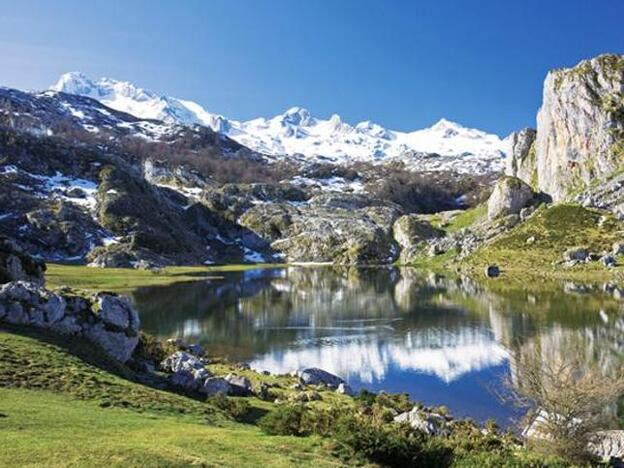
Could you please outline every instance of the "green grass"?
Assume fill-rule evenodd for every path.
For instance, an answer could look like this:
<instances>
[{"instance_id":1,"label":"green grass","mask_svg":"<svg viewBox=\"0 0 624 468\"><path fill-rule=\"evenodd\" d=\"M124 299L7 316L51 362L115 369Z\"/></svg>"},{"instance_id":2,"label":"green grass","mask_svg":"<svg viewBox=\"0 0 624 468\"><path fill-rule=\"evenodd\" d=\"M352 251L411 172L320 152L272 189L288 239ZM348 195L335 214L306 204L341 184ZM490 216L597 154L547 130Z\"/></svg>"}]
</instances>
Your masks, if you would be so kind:
<instances>
[{"instance_id":1,"label":"green grass","mask_svg":"<svg viewBox=\"0 0 624 468\"><path fill-rule=\"evenodd\" d=\"M570 268L563 268L552 263L562 260L564 252L569 248L580 246L588 248L592 252L599 253L610 250L613 243L622 239L624 224L617 221L609 214L603 226L598 226L598 220L604 213L597 210L584 208L574 204L561 204L548 208L540 208L534 216L505 234L499 236L473 253L466 262L471 266L479 269L491 264L497 264L506 272L524 272L528 274L545 274L573 279L596 279L611 278L620 274L620 267L610 271L597 262ZM533 236L536 241L529 245L526 240Z\"/></svg>"},{"instance_id":2,"label":"green grass","mask_svg":"<svg viewBox=\"0 0 624 468\"><path fill-rule=\"evenodd\" d=\"M192 416L155 415L116 408L104 409L91 402L78 401L68 396L41 391L6 389L0 388L0 431L1 437L0 466L146 466L254 466L339 466L338 462L326 454L319 438L272 437L264 435L255 426L231 423L221 427L212 426Z\"/></svg>"},{"instance_id":3,"label":"green grass","mask_svg":"<svg viewBox=\"0 0 624 468\"><path fill-rule=\"evenodd\" d=\"M157 273L145 270L122 268L95 268L77 265L48 264L46 274L47 285L52 288L64 285L74 288L95 291L127 292L140 287L166 285L175 283L220 278L219 273L223 272L242 271L257 268L263 268L280 267L281 265L270 264L254 265L232 265L203 267L199 266L177 267L168 267Z\"/></svg>"},{"instance_id":4,"label":"green grass","mask_svg":"<svg viewBox=\"0 0 624 468\"><path fill-rule=\"evenodd\" d=\"M273 466L339 466L319 438L270 437L264 434L254 425L237 423L206 402L143 385L130 370L119 364L112 363L94 347L86 342L19 327L5 327L0 333L0 466L40 465L45 466L185 466L192 464L207 466L257 466L264 463ZM250 417L260 417L270 408L270 404L250 397ZM210 368L217 373L231 371L224 363ZM275 383L288 377L273 377ZM160 385L164 383L156 380L151 385Z\"/></svg>"},{"instance_id":5,"label":"green grass","mask_svg":"<svg viewBox=\"0 0 624 468\"><path fill-rule=\"evenodd\" d=\"M482 204L464 211L456 215L446 222L443 221L443 217L440 213L424 216L434 227L441 229L448 233L453 233L469 227L473 225L477 222L485 219L487 212L487 204Z\"/></svg>"}]
</instances>

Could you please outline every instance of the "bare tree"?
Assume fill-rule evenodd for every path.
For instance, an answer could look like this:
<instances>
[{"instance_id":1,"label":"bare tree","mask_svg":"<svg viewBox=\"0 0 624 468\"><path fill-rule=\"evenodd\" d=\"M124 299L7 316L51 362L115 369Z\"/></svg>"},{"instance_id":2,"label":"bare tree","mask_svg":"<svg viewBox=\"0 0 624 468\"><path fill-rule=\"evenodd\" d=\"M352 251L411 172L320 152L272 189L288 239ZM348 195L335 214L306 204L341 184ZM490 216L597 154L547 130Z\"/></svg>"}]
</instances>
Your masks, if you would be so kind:
<instances>
[{"instance_id":1,"label":"bare tree","mask_svg":"<svg viewBox=\"0 0 624 468\"><path fill-rule=\"evenodd\" d=\"M509 383L513 400L516 404L529 410L523 434L533 448L578 461L585 460L589 457L588 446L593 434L600 430L608 428L613 421L613 417L608 410L624 393L624 378L619 370L609 372L609 376L595 363L589 363L583 350L568 343L566 347L553 354L544 353L540 344L524 345L513 353L512 366L514 376Z\"/></svg>"}]
</instances>

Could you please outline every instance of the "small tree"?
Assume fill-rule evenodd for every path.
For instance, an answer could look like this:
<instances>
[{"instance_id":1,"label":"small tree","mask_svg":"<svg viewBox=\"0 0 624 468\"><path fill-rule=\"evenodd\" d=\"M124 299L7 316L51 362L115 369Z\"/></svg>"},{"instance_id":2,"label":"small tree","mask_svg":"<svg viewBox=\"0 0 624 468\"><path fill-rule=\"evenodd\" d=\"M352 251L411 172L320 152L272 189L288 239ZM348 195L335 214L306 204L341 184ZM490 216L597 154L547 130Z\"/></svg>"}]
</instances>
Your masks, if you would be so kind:
<instances>
[{"instance_id":1,"label":"small tree","mask_svg":"<svg viewBox=\"0 0 624 468\"><path fill-rule=\"evenodd\" d=\"M576 461L587 459L589 455L587 448L593 434L597 431L608 427L612 418L606 410L624 394L624 379L619 369L607 376L597 365L588 365L582 358L584 354L579 347L569 346L555 357L545 357L540 345L526 346L512 359L512 366L515 371L513 382L509 385L513 399L519 406L531 409L528 423L523 432L532 447Z\"/></svg>"}]
</instances>

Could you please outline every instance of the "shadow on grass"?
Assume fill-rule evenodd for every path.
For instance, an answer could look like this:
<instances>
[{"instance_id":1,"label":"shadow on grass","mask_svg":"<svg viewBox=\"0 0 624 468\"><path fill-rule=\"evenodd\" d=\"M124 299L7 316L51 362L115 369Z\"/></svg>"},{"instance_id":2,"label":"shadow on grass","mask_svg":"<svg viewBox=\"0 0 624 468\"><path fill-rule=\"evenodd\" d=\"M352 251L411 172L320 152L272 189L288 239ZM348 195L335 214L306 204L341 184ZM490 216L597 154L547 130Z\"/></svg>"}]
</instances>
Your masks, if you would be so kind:
<instances>
[{"instance_id":1,"label":"shadow on grass","mask_svg":"<svg viewBox=\"0 0 624 468\"><path fill-rule=\"evenodd\" d=\"M102 348L82 337L55 334L51 331L24 326L0 323L0 331L29 338L44 343L58 347L86 364L111 374L117 377L135 384L200 401L204 401L206 396L195 394L188 394L174 391L168 385L167 376L156 373L148 373L138 372L108 356ZM51 361L50 366L55 365ZM125 403L121 401L121 407Z\"/></svg>"},{"instance_id":2,"label":"shadow on grass","mask_svg":"<svg viewBox=\"0 0 624 468\"><path fill-rule=\"evenodd\" d=\"M236 420L241 423L255 425L258 421L260 419L268 413L269 411L263 408L252 406L249 410L243 417Z\"/></svg>"}]
</instances>

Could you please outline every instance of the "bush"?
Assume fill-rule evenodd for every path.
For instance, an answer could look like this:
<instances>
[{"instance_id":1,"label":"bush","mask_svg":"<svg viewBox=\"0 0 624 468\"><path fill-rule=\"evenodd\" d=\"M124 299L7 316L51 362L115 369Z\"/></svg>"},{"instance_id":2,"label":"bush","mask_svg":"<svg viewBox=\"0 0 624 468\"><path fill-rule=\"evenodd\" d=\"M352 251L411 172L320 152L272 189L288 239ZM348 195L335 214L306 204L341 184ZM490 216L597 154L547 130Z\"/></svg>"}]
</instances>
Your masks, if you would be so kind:
<instances>
[{"instance_id":1,"label":"bush","mask_svg":"<svg viewBox=\"0 0 624 468\"><path fill-rule=\"evenodd\" d=\"M258 423L259 427L266 433L270 435L284 435L301 436L310 435L309 431L303 428L302 424L302 420L306 411L305 407L301 405L284 405L278 407L261 418Z\"/></svg>"},{"instance_id":2,"label":"bush","mask_svg":"<svg viewBox=\"0 0 624 468\"><path fill-rule=\"evenodd\" d=\"M376 424L369 419L350 415L348 415L338 420L332 434L336 441L355 456L362 457L371 462L391 467L420 466L444 466L448 464L449 456L449 451L427 440L425 436L412 430L407 426L395 424Z\"/></svg>"},{"instance_id":3,"label":"bush","mask_svg":"<svg viewBox=\"0 0 624 468\"><path fill-rule=\"evenodd\" d=\"M247 400L241 399L230 398L220 393L216 395L208 398L207 402L211 405L221 410L236 421L243 421L249 413L251 407Z\"/></svg>"},{"instance_id":4,"label":"bush","mask_svg":"<svg viewBox=\"0 0 624 468\"><path fill-rule=\"evenodd\" d=\"M146 360L150 360L156 363L162 362L167 356L166 351L162 343L154 336L141 331L139 337L139 342L134 352L133 356L136 358Z\"/></svg>"}]
</instances>

